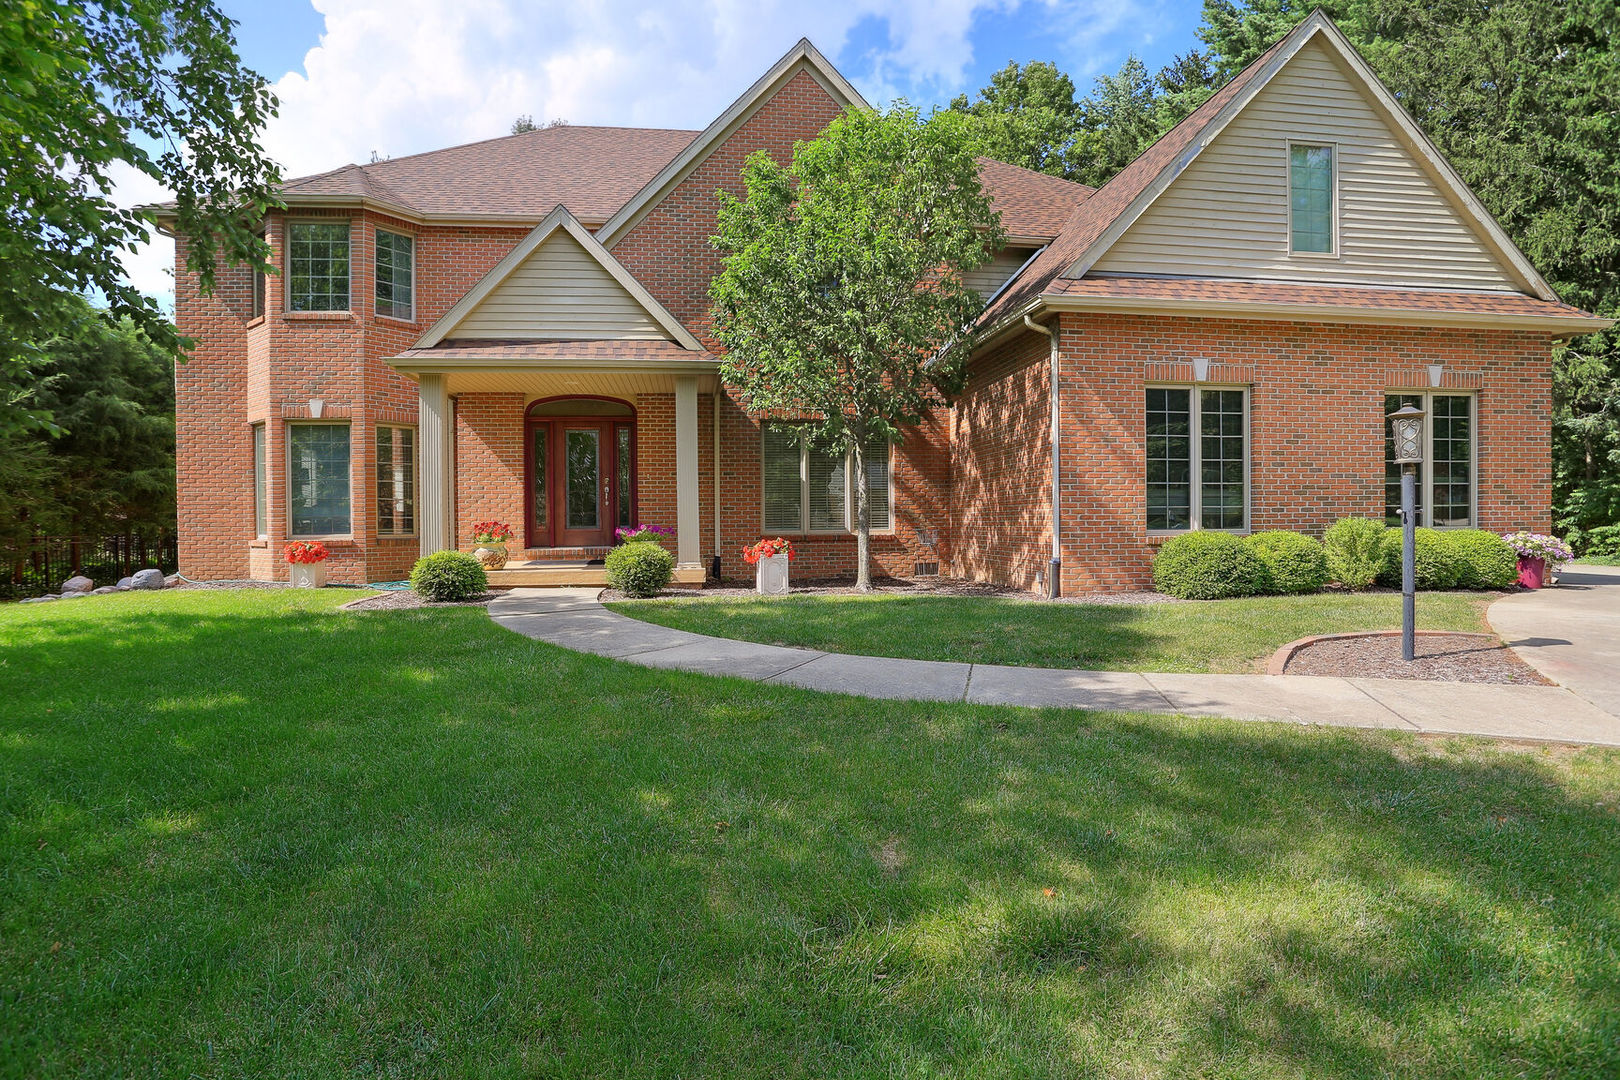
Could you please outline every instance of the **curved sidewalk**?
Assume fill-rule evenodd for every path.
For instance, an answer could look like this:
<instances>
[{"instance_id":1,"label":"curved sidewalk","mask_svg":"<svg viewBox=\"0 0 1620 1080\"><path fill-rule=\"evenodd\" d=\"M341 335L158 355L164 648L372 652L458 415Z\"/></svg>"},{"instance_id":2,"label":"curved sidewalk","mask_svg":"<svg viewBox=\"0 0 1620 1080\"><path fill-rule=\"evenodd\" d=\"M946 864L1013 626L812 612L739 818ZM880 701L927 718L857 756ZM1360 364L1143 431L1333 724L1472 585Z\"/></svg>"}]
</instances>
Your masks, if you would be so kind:
<instances>
[{"instance_id":1,"label":"curved sidewalk","mask_svg":"<svg viewBox=\"0 0 1620 1080\"><path fill-rule=\"evenodd\" d=\"M874 698L1166 713L1620 746L1620 719L1561 687L1294 676L1104 672L998 666L847 655L724 639L658 626L612 612L598 602L596 588L515 590L489 603L490 616L505 629L554 645L656 668L671 668Z\"/></svg>"},{"instance_id":2,"label":"curved sidewalk","mask_svg":"<svg viewBox=\"0 0 1620 1080\"><path fill-rule=\"evenodd\" d=\"M1488 621L1503 641L1536 670L1609 714L1620 717L1620 567L1573 565L1558 575L1558 587L1514 594L1493 603L1487 611Z\"/></svg>"}]
</instances>

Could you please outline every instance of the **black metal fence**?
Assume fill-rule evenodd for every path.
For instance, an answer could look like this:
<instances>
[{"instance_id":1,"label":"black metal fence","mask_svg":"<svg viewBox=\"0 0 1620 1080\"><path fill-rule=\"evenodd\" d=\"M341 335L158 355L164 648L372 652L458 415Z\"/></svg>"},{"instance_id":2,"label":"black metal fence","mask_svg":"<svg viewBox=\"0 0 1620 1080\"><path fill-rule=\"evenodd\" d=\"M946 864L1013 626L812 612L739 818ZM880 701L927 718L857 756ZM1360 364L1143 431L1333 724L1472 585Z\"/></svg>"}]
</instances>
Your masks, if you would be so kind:
<instances>
[{"instance_id":1,"label":"black metal fence","mask_svg":"<svg viewBox=\"0 0 1620 1080\"><path fill-rule=\"evenodd\" d=\"M109 585L144 568L157 567L167 575L178 570L177 538L171 534L162 536L123 535L98 538L42 537L22 548L0 548L0 600L13 600L55 592L67 578L77 575L88 576L98 585Z\"/></svg>"}]
</instances>

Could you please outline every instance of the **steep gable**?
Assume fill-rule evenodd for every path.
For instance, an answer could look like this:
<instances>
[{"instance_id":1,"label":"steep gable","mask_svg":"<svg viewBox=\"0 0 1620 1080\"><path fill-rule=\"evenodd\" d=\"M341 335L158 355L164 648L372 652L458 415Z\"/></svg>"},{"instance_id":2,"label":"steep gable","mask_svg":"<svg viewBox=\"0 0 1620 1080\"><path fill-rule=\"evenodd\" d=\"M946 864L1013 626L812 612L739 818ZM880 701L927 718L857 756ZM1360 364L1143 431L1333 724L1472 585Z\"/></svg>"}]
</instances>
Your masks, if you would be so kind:
<instances>
[{"instance_id":1,"label":"steep gable","mask_svg":"<svg viewBox=\"0 0 1620 1080\"><path fill-rule=\"evenodd\" d=\"M1089 269L1088 273L1156 274L1427 288L1519 291L1523 285L1404 135L1389 123L1324 36L1318 35L1303 45ZM1290 254L1288 232L1288 166L1290 141L1330 145L1336 148L1338 251L1330 256Z\"/></svg>"},{"instance_id":2,"label":"steep gable","mask_svg":"<svg viewBox=\"0 0 1620 1080\"><path fill-rule=\"evenodd\" d=\"M696 340L608 253L565 207L559 206L418 341L415 348L429 348L447 339L530 341L652 340L674 342L691 351L700 348Z\"/></svg>"}]
</instances>

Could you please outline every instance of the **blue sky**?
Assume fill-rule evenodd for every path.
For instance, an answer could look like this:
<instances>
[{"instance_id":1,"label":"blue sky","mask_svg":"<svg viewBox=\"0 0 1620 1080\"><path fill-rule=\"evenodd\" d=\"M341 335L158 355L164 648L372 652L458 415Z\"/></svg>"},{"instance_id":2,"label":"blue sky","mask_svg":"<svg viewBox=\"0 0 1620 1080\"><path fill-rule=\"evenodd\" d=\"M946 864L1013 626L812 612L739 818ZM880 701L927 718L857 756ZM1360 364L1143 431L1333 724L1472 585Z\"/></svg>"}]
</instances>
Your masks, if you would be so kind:
<instances>
[{"instance_id":1,"label":"blue sky","mask_svg":"<svg viewBox=\"0 0 1620 1080\"><path fill-rule=\"evenodd\" d=\"M1114 72L1133 51L1153 69L1194 46L1202 0L727 0L253 0L220 0L227 13L239 22L238 45L247 64L271 80L281 108L264 133L264 145L289 177L321 172L379 155L394 157L506 134L519 114L583 124L703 128L803 35L812 39L871 102L882 103L902 95L922 107L947 102L959 92L974 92L1008 61L1051 60L1073 76L1083 95L1098 74ZM172 294L172 245L160 238L125 256L129 276L139 288L166 301ZM121 180L114 195L125 205L155 201L168 195L134 173Z\"/></svg>"}]
</instances>

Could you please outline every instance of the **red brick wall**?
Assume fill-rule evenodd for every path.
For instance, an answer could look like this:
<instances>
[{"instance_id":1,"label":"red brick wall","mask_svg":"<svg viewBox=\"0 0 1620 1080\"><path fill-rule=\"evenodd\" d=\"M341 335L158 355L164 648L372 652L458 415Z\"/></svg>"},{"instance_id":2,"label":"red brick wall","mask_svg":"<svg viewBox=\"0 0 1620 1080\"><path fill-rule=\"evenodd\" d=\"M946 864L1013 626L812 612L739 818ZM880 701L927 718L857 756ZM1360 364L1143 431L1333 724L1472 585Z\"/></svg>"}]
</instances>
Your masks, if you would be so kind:
<instances>
[{"instance_id":1,"label":"red brick wall","mask_svg":"<svg viewBox=\"0 0 1620 1080\"><path fill-rule=\"evenodd\" d=\"M720 256L708 243L715 231L718 200L714 192L722 188L739 196L743 194L741 172L746 157L763 148L776 162L790 162L794 141L815 138L840 112L839 106L815 79L801 70L728 137L713 147L699 165L611 247L614 255L648 291L711 349L716 346L706 333L710 324L708 287L721 265Z\"/></svg>"},{"instance_id":2,"label":"red brick wall","mask_svg":"<svg viewBox=\"0 0 1620 1080\"><path fill-rule=\"evenodd\" d=\"M1061 321L1060 358L1063 588L1066 592L1137 587L1150 583L1154 543L1145 534L1143 389L1148 382L1192 382L1194 357L1212 361L1207 381L1251 385L1251 525L1255 529L1289 528L1318 534L1340 516L1383 516L1384 393L1391 389L1428 387L1427 363L1445 364L1443 387L1476 390L1479 527L1497 531L1550 526L1550 343L1546 336L1523 332L1105 315L1064 314Z\"/></svg>"},{"instance_id":3,"label":"red brick wall","mask_svg":"<svg viewBox=\"0 0 1620 1080\"><path fill-rule=\"evenodd\" d=\"M1033 590L1043 582L1051 552L1050 349L1048 338L1029 332L995 348L974 363L970 381L956 404L951 441L952 476L953 572L960 576Z\"/></svg>"},{"instance_id":4,"label":"red brick wall","mask_svg":"<svg viewBox=\"0 0 1620 1080\"><path fill-rule=\"evenodd\" d=\"M517 530L516 545L523 544L525 516L524 394L461 394L455 399L455 534L460 549L471 550L473 525L490 520L504 522Z\"/></svg>"}]
</instances>

